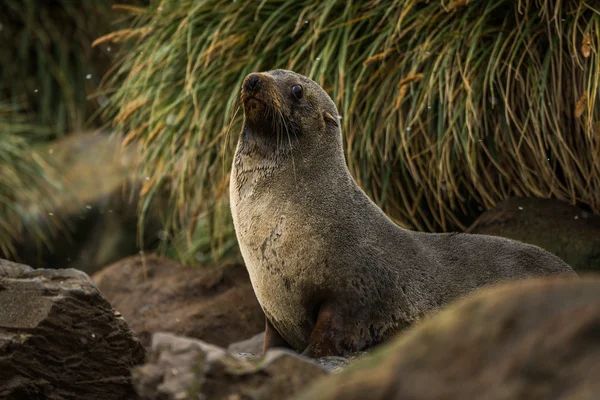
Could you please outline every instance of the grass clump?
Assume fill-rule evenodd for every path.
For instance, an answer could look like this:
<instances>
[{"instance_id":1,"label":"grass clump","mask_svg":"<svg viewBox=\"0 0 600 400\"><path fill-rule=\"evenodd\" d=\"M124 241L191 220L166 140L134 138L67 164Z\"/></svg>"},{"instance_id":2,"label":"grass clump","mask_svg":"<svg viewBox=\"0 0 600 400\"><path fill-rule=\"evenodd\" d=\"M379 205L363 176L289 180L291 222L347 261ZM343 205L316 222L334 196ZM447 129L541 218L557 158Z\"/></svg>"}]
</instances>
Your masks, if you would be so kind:
<instances>
[{"instance_id":1,"label":"grass clump","mask_svg":"<svg viewBox=\"0 0 600 400\"><path fill-rule=\"evenodd\" d=\"M22 242L24 238L33 238L38 246L49 246L50 235L58 229L62 228L62 222L51 212L54 203L53 198L60 185L53 174L53 170L31 144L40 139L40 136L49 135L49 130L44 132L33 127L24 116L22 110L15 110L9 105L0 103L0 252L4 257L16 257L16 243Z\"/></svg>"},{"instance_id":2,"label":"grass clump","mask_svg":"<svg viewBox=\"0 0 600 400\"><path fill-rule=\"evenodd\" d=\"M113 89L110 110L118 127L127 133L127 141L141 142L144 174L148 177L142 190L144 210L152 197L166 190L170 197L168 224L172 229L189 228L187 239L191 242L197 227L208 230L210 248L217 257L233 237L227 199L228 171L241 121L237 97L243 77L251 71L285 68L307 75L320 83L336 102L341 113L348 165L361 186L398 224L425 231L464 229L474 213L473 207L488 208L512 195L550 197L583 204L600 213L600 83L600 8L588 1L568 2L549 0L438 1L398 0L356 2L297 0L234 1L226 0L155 0L146 8L134 8L131 28L110 34L97 43L124 42L135 47L124 56L106 84Z\"/></svg>"},{"instance_id":3,"label":"grass clump","mask_svg":"<svg viewBox=\"0 0 600 400\"><path fill-rule=\"evenodd\" d=\"M0 101L12 105L13 110L27 113L31 120L32 128L53 131L51 138L82 129L98 109L104 98L100 97L91 100L87 97L94 92L102 76L108 68L114 50L109 47L91 48L93 40L115 28L111 11L112 0L75 1L69 0L43 1L29 0L3 0L0 15L0 59L2 63L0 70Z\"/></svg>"}]
</instances>

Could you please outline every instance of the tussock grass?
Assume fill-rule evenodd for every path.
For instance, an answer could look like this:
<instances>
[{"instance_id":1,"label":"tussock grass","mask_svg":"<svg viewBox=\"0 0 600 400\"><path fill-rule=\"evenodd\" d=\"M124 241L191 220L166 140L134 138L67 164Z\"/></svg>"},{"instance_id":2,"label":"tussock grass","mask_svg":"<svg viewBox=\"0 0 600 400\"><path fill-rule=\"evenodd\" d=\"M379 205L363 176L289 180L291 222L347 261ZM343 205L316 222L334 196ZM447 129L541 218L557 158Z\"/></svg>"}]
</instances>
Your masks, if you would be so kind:
<instances>
[{"instance_id":1,"label":"tussock grass","mask_svg":"<svg viewBox=\"0 0 600 400\"><path fill-rule=\"evenodd\" d=\"M352 173L369 194L395 221L407 227L427 231L464 229L474 204L487 209L510 195L548 197L585 204L600 213L600 57L600 6L590 1L535 0L451 1L396 0L355 2L296 0L233 1L229 0L154 0L149 8L131 8L133 18L130 28L101 38L97 43L124 42L133 46L105 84L114 90L109 111L128 139L143 144L143 173L149 177L142 190L145 210L152 196L166 190L170 195L169 226L176 230L187 226L190 242L201 219L206 222L212 250L217 256L232 236L227 199L228 171L241 121L237 97L243 77L250 71L287 68L314 78L330 93L342 115L345 149Z\"/></svg>"},{"instance_id":2,"label":"tussock grass","mask_svg":"<svg viewBox=\"0 0 600 400\"><path fill-rule=\"evenodd\" d=\"M96 48L91 47L93 40L116 27L111 9L112 0L86 0L82 1L62 0L45 1L33 0L2 0L0 11L0 101L28 114L31 118L32 128L50 129L54 132L53 137L62 135L67 132L80 130L88 123L103 101L103 97L90 98L108 67L114 50L107 46Z\"/></svg>"},{"instance_id":3,"label":"tussock grass","mask_svg":"<svg viewBox=\"0 0 600 400\"><path fill-rule=\"evenodd\" d=\"M7 257L17 257L15 244L26 238L36 241L36 245L50 247L51 235L64 228L62 220L52 214L55 192L61 187L57 176L53 174L54 169L50 166L31 144L42 136L50 134L50 130L44 131L30 124L22 110L15 110L9 105L0 103L0 252Z\"/></svg>"}]
</instances>

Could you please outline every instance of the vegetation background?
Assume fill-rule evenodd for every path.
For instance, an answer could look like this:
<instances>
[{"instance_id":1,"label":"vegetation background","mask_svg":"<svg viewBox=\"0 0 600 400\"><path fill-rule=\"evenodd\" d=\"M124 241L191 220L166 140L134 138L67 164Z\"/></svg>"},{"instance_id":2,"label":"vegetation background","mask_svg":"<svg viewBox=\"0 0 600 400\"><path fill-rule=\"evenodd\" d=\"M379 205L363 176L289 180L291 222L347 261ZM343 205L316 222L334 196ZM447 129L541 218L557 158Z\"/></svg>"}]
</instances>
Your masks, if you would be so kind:
<instances>
[{"instance_id":1,"label":"vegetation background","mask_svg":"<svg viewBox=\"0 0 600 400\"><path fill-rule=\"evenodd\" d=\"M463 230L484 210L513 195L560 199L600 214L600 58L600 7L588 1L522 0L467 1L373 0L363 2L298 0L154 0L125 5L106 0L74 2L63 0L58 8L39 1L6 0L0 17L0 62L0 149L0 168L1 247L8 252L28 228L39 239L39 218L32 221L30 206L42 207L45 192L57 186L46 163L34 152L36 145L88 126L111 126L124 137L125 144L140 146L140 213L147 216L156 197L167 202L161 211L165 229L162 250L187 262L239 257L228 206L228 172L242 118L237 93L245 74L252 71L286 67L313 78L331 94L341 112L348 165L361 186L396 222L408 228L429 231Z\"/></svg>"},{"instance_id":2,"label":"vegetation background","mask_svg":"<svg viewBox=\"0 0 600 400\"><path fill-rule=\"evenodd\" d=\"M118 26L113 24L116 16L111 10L112 1L105 0L76 2L65 0L46 2L34 0L4 0L0 6L0 242L0 250L7 256L16 256L16 244L33 240L46 247L51 245L53 235L67 228L59 215L48 215L55 209L55 195L63 189L60 177L54 170L51 159L39 151L39 147L71 132L77 132L87 126L98 126L101 122L93 117L100 104L88 96L96 91L100 79L111 64L110 51L95 51L91 46L92 40Z\"/></svg>"}]
</instances>

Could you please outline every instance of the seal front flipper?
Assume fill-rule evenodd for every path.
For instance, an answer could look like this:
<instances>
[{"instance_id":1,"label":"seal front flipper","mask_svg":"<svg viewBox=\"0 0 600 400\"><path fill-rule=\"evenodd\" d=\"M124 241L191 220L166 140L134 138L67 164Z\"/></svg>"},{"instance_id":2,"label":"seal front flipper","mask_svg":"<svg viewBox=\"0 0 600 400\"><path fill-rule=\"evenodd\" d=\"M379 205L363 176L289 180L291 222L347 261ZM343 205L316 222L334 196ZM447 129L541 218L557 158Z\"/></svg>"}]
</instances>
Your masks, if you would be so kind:
<instances>
[{"instance_id":1,"label":"seal front flipper","mask_svg":"<svg viewBox=\"0 0 600 400\"><path fill-rule=\"evenodd\" d=\"M272 325L265 315L265 333L263 345L263 355L269 348L279 347L292 348Z\"/></svg>"},{"instance_id":2,"label":"seal front flipper","mask_svg":"<svg viewBox=\"0 0 600 400\"><path fill-rule=\"evenodd\" d=\"M342 349L342 344L344 332L343 325L343 319L340 310L336 310L335 303L329 302L325 302L320 307L316 323L311 335L309 345L301 354L310 357L317 358L344 354L346 349Z\"/></svg>"}]
</instances>

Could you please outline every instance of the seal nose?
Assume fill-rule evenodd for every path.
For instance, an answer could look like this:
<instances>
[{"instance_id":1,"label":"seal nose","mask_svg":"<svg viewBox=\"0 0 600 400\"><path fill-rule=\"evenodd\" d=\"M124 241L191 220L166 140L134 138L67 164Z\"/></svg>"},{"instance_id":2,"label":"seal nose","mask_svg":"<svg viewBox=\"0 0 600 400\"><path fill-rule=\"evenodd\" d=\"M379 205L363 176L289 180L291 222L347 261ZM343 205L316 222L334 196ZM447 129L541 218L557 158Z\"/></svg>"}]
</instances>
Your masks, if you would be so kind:
<instances>
[{"instance_id":1,"label":"seal nose","mask_svg":"<svg viewBox=\"0 0 600 400\"><path fill-rule=\"evenodd\" d=\"M260 75L256 73L252 73L247 77L245 81L244 88L251 91L255 90L259 87L260 79Z\"/></svg>"}]
</instances>

